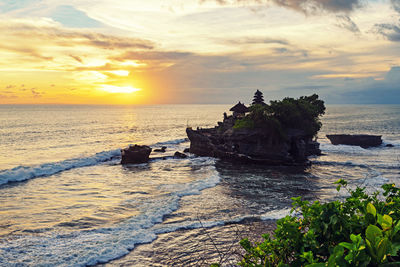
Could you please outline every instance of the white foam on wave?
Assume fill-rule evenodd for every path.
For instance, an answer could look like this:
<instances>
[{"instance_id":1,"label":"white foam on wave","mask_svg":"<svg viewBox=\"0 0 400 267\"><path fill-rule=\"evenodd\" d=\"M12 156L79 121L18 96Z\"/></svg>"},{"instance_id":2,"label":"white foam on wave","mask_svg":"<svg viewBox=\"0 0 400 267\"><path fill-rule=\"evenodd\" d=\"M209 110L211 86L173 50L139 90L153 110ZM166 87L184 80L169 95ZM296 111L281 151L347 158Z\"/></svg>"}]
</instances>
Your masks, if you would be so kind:
<instances>
[{"instance_id":1,"label":"white foam on wave","mask_svg":"<svg viewBox=\"0 0 400 267\"><path fill-rule=\"evenodd\" d=\"M58 162L52 163L45 163L40 165L34 166L19 166L12 169L0 170L0 185L12 182L16 182L23 181L39 177L50 176L60 172L76 168L91 166L110 160L114 157L120 156L120 148L115 150L105 151L101 152L89 157L70 159ZM189 140L186 138L182 138L163 142L156 143L152 146L173 145L181 144Z\"/></svg>"},{"instance_id":2,"label":"white foam on wave","mask_svg":"<svg viewBox=\"0 0 400 267\"><path fill-rule=\"evenodd\" d=\"M179 138L181 139L176 139L162 142L158 142L150 146L155 146L170 145L174 145L183 143L188 141L190 139L186 138Z\"/></svg>"},{"instance_id":3,"label":"white foam on wave","mask_svg":"<svg viewBox=\"0 0 400 267\"><path fill-rule=\"evenodd\" d=\"M291 213L291 209L287 209L275 210L269 211L263 214L259 215L248 215L240 216L226 220L209 220L199 221L201 220L188 221L166 224L159 224L154 226L153 229L156 234L168 233L173 232L180 230L184 230L204 228L209 228L231 224L240 223L244 221L260 221L277 220L283 218Z\"/></svg>"},{"instance_id":4,"label":"white foam on wave","mask_svg":"<svg viewBox=\"0 0 400 267\"><path fill-rule=\"evenodd\" d=\"M395 147L400 147L400 140L383 140L383 145L385 146L389 144L393 145Z\"/></svg>"},{"instance_id":5,"label":"white foam on wave","mask_svg":"<svg viewBox=\"0 0 400 267\"><path fill-rule=\"evenodd\" d=\"M348 166L355 167L368 168L368 165L361 163L359 163L351 161L342 161L344 162L336 161L332 161L316 160L312 160L312 163L315 164L320 165L337 166Z\"/></svg>"},{"instance_id":6,"label":"white foam on wave","mask_svg":"<svg viewBox=\"0 0 400 267\"><path fill-rule=\"evenodd\" d=\"M371 150L365 149L358 146L342 145L334 145L326 143L321 143L320 146L321 151L327 153L325 152L336 153L356 154L368 154L373 153Z\"/></svg>"},{"instance_id":7,"label":"white foam on wave","mask_svg":"<svg viewBox=\"0 0 400 267\"><path fill-rule=\"evenodd\" d=\"M380 172L373 170L372 170L366 174L365 177L356 181L357 185L360 186L367 187L365 188L370 189L374 190L389 182L390 180L384 177Z\"/></svg>"},{"instance_id":8,"label":"white foam on wave","mask_svg":"<svg viewBox=\"0 0 400 267\"><path fill-rule=\"evenodd\" d=\"M348 160L349 161L328 161L330 160L325 161L320 159L316 160L317 159L312 159L311 161L312 163L317 165L334 166L357 167L369 169L371 168L386 169L399 169L399 165L396 163L388 162L390 163L380 163L372 162L364 163L360 163Z\"/></svg>"},{"instance_id":9,"label":"white foam on wave","mask_svg":"<svg viewBox=\"0 0 400 267\"><path fill-rule=\"evenodd\" d=\"M146 198L145 202L137 202L140 214L114 226L92 230L84 230L65 234L52 232L43 234L36 236L19 236L8 241L0 242L0 266L26 266L30 265L53 266L84 266L107 262L125 255L138 244L148 243L154 240L160 232L153 226L162 222L164 216L171 213L179 208L179 200L186 195L199 194L201 190L212 187L219 183L220 179L214 167L208 166L209 175L205 178L187 183L173 191L153 198ZM136 198L131 200L135 202Z\"/></svg>"},{"instance_id":10,"label":"white foam on wave","mask_svg":"<svg viewBox=\"0 0 400 267\"><path fill-rule=\"evenodd\" d=\"M4 170L0 171L0 185L5 184L10 182L14 182L23 181L38 177L46 176L50 176L57 173L75 168L97 165L98 164L109 160L115 157L120 155L120 149L114 150L101 152L89 157L70 159L59 162L51 163L47 163L35 166L19 166L12 169Z\"/></svg>"}]
</instances>

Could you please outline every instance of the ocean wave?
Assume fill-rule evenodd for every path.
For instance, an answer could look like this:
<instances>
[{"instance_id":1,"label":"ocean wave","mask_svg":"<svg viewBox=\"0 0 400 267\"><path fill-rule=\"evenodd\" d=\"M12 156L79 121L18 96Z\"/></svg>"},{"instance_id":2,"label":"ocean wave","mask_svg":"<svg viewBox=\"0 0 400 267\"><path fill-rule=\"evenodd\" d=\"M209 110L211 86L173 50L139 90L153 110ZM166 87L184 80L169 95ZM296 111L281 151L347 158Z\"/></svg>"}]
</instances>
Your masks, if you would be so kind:
<instances>
[{"instance_id":1,"label":"ocean wave","mask_svg":"<svg viewBox=\"0 0 400 267\"><path fill-rule=\"evenodd\" d=\"M400 140L383 140L383 141L382 145L385 146L389 144L393 145L395 147L400 147Z\"/></svg>"},{"instance_id":2,"label":"ocean wave","mask_svg":"<svg viewBox=\"0 0 400 267\"><path fill-rule=\"evenodd\" d=\"M158 142L150 146L152 146L153 147L167 145L175 145L183 143L188 141L190 139L186 138L181 138L179 139L170 140L168 141Z\"/></svg>"},{"instance_id":3,"label":"ocean wave","mask_svg":"<svg viewBox=\"0 0 400 267\"><path fill-rule=\"evenodd\" d=\"M367 168L370 167L366 164L353 162L351 161L342 161L344 162L336 161L329 161L315 160L310 161L314 164L318 165L333 166L347 166L356 167Z\"/></svg>"},{"instance_id":4,"label":"ocean wave","mask_svg":"<svg viewBox=\"0 0 400 267\"><path fill-rule=\"evenodd\" d=\"M336 145L325 143L321 143L320 146L321 151L327 153L325 152L336 153L355 154L369 154L373 153L371 150L362 148L358 146L344 145Z\"/></svg>"},{"instance_id":5,"label":"ocean wave","mask_svg":"<svg viewBox=\"0 0 400 267\"><path fill-rule=\"evenodd\" d=\"M84 266L105 263L125 255L139 244L149 243L156 239L158 233L168 231L168 227L163 230L156 226L162 223L164 216L171 213L179 208L179 202L183 195L199 194L201 190L212 187L219 183L220 179L214 168L211 171L210 175L203 179L187 183L182 187L177 187L175 191L152 198L146 198L146 202L142 203L138 207L141 211L140 215L132 217L126 221L106 228L102 228L91 230L82 230L74 232L60 233L61 232L44 233L37 235L26 235L16 236L12 239L0 243L0 266L29 266L33 265L48 266ZM201 227L201 225L196 225L196 227ZM136 198L131 201L136 201Z\"/></svg>"},{"instance_id":6,"label":"ocean wave","mask_svg":"<svg viewBox=\"0 0 400 267\"><path fill-rule=\"evenodd\" d=\"M369 169L373 168L384 169L399 169L399 164L395 163L361 163L350 161L331 161L315 160L310 161L314 164L318 165L331 166L340 166L357 167Z\"/></svg>"},{"instance_id":7,"label":"ocean wave","mask_svg":"<svg viewBox=\"0 0 400 267\"><path fill-rule=\"evenodd\" d=\"M201 220L188 221L166 224L159 224L154 226L153 229L156 234L168 233L173 232L180 230L186 230L204 228L210 228L218 226L241 223L247 221L260 221L277 220L283 218L291 213L291 209L287 208L289 209L274 210L266 212L260 215L250 215L240 216L226 220L209 220L199 221Z\"/></svg>"},{"instance_id":8,"label":"ocean wave","mask_svg":"<svg viewBox=\"0 0 400 267\"><path fill-rule=\"evenodd\" d=\"M39 177L50 176L60 172L76 168L96 165L103 162L110 160L115 157L120 155L120 149L114 150L101 152L89 157L70 159L59 162L51 163L47 163L35 166L19 166L12 169L4 170L0 171L0 185L5 184L11 182L16 182L23 181Z\"/></svg>"},{"instance_id":9,"label":"ocean wave","mask_svg":"<svg viewBox=\"0 0 400 267\"><path fill-rule=\"evenodd\" d=\"M356 183L359 186L366 187L367 189L375 191L378 188L387 183L389 183L390 180L381 175L379 172L371 172L373 173L368 173L365 177L365 178L357 180Z\"/></svg>"},{"instance_id":10,"label":"ocean wave","mask_svg":"<svg viewBox=\"0 0 400 267\"><path fill-rule=\"evenodd\" d=\"M395 147L400 147L400 141L398 140L383 140L381 145L377 147L363 148L359 146L345 145L334 145L330 143L320 143L320 149L324 152L336 153L355 154L372 154L382 149L387 149L386 145L390 144L394 146Z\"/></svg>"},{"instance_id":11,"label":"ocean wave","mask_svg":"<svg viewBox=\"0 0 400 267\"><path fill-rule=\"evenodd\" d=\"M0 185L6 184L12 182L18 182L27 180L39 177L50 176L70 169L83 167L96 165L103 162L108 161L115 157L120 156L120 149L113 150L100 152L92 156L88 157L81 158L69 159L63 161L52 163L46 163L35 166L19 166L12 169L0 170ZM186 138L179 139L175 139L163 142L159 142L152 145L153 146L174 145L178 145L189 140Z\"/></svg>"}]
</instances>

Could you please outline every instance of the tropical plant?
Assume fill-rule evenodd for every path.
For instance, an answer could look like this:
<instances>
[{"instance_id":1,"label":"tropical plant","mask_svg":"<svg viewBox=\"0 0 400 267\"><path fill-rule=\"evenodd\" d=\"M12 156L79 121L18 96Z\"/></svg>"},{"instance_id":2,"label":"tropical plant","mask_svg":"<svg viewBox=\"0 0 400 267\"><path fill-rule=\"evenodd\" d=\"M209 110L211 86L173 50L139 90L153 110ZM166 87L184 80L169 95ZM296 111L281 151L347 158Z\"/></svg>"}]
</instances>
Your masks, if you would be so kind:
<instances>
[{"instance_id":1,"label":"tropical plant","mask_svg":"<svg viewBox=\"0 0 400 267\"><path fill-rule=\"evenodd\" d=\"M277 221L277 226L273 236L263 234L264 242L253 244L246 238L239 243L246 252L239 264L243 266L296 266L319 267L326 266L330 267L341 266L400 266L400 189L393 184L382 185L383 194L376 192L371 195L365 194L365 188L359 187L351 191L347 186L347 182L343 180L336 181L338 191L344 186L350 195L343 201L335 201L321 204L318 200L312 203L293 197L293 205L292 214Z\"/></svg>"}]
</instances>

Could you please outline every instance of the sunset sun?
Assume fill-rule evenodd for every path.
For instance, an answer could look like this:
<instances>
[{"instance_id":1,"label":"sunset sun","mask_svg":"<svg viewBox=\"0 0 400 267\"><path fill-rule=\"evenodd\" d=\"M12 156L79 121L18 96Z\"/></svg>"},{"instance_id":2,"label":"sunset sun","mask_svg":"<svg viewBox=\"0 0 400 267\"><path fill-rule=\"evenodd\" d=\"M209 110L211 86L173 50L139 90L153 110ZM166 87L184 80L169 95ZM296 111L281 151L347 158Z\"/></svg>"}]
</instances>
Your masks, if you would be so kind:
<instances>
[{"instance_id":1,"label":"sunset sun","mask_svg":"<svg viewBox=\"0 0 400 267\"><path fill-rule=\"evenodd\" d=\"M107 85L103 85L99 88L102 90L111 93L115 93L130 94L136 92L141 91L141 89L132 87L130 86L121 86Z\"/></svg>"}]
</instances>

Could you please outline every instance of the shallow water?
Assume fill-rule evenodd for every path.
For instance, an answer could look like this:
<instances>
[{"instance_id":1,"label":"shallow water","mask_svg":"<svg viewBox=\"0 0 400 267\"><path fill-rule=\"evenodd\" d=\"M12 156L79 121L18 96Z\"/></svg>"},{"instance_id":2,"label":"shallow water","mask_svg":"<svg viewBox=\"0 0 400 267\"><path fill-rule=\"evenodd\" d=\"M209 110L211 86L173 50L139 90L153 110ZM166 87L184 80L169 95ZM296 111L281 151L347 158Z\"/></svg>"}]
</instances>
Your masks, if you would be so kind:
<instances>
[{"instance_id":1,"label":"shallow water","mask_svg":"<svg viewBox=\"0 0 400 267\"><path fill-rule=\"evenodd\" d=\"M176 247L175 241L181 239L183 248L202 229L208 229L211 234L218 235L237 223L244 225L246 221L266 221L279 218L289 213L291 198L300 195L307 199L319 199L323 201L343 197L335 188L332 183L340 178L349 180L351 185L365 185L371 192L386 182L394 182L399 186L400 162L400 106L328 106L327 114L322 119L323 127L319 135L323 156L310 158L313 164L307 168L268 167L257 165L242 166L209 158L192 156L186 159L153 160L148 164L120 166L119 149L133 143L150 144L155 148L167 145L167 154L153 153L153 157L170 155L189 146L185 133L185 127L213 127L229 107L222 105L180 105L174 106L113 107L69 106L0 106L0 148L3 152L0 158L0 266L33 265L83 266L109 262L113 265L124 265L124 257L115 263L111 260L124 256L140 244L165 241L163 252L174 258ZM393 148L383 146L369 149L347 146L332 146L324 136L328 133L349 133L382 134L385 142L393 144ZM152 254L135 252L137 262L151 262ZM179 259L181 264L185 263L187 255ZM126 265L133 259L126 256Z\"/></svg>"}]
</instances>

